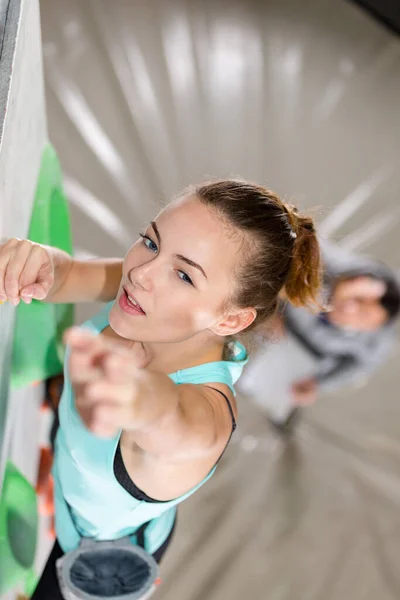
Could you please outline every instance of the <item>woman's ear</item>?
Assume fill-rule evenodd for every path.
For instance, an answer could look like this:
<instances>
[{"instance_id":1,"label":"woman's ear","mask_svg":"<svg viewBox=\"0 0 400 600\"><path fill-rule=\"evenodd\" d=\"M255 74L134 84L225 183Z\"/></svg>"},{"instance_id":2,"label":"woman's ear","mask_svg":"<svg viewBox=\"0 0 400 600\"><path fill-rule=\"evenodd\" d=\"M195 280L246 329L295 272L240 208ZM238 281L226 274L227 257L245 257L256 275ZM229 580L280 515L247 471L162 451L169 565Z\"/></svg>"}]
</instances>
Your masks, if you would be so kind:
<instances>
[{"instance_id":1,"label":"woman's ear","mask_svg":"<svg viewBox=\"0 0 400 600\"><path fill-rule=\"evenodd\" d=\"M232 312L217 324L211 327L210 330L215 334L221 336L227 336L234 335L247 328L255 321L257 314L256 308L250 308L238 309Z\"/></svg>"}]
</instances>

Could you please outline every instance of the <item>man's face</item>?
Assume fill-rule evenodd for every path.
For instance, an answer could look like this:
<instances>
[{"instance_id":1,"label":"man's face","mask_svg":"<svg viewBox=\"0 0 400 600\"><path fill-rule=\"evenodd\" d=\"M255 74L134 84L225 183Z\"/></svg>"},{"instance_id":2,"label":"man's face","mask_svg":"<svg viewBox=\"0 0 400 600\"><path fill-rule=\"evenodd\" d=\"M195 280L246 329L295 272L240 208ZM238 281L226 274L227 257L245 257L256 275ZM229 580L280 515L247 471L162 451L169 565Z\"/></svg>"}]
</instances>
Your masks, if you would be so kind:
<instances>
[{"instance_id":1,"label":"man's face","mask_svg":"<svg viewBox=\"0 0 400 600\"><path fill-rule=\"evenodd\" d=\"M340 280L334 287L331 303L332 310L327 315L329 321L335 325L344 329L356 331L373 331L381 327L388 320L388 315L381 303L381 299L386 291L386 284L382 281L366 276L360 276L355 278L344 280Z\"/></svg>"}]
</instances>

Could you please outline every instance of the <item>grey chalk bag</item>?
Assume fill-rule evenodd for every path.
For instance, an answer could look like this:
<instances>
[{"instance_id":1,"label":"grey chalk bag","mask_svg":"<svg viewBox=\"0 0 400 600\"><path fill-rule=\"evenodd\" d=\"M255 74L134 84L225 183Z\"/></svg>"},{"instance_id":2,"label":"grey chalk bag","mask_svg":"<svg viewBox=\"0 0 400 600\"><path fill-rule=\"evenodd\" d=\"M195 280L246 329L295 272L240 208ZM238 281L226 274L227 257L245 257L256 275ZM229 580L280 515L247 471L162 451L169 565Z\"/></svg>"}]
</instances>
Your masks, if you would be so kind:
<instances>
[{"instance_id":1,"label":"grey chalk bag","mask_svg":"<svg viewBox=\"0 0 400 600\"><path fill-rule=\"evenodd\" d=\"M140 547L133 544L128 537L113 541L94 541L83 537L79 547L74 551L68 553L57 561L56 566L58 579L63 597L68 600L147 600L154 592L159 582L159 566L152 556Z\"/></svg>"}]
</instances>

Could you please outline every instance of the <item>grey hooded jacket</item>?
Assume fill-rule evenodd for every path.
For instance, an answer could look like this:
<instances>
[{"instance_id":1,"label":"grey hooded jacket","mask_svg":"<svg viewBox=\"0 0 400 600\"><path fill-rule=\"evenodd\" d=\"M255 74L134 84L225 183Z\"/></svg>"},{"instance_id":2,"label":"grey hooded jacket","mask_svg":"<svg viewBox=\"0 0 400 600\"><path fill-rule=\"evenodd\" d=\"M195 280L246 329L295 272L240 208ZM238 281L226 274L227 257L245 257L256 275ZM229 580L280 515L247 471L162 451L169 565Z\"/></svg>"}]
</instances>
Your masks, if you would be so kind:
<instances>
[{"instance_id":1,"label":"grey hooded jacket","mask_svg":"<svg viewBox=\"0 0 400 600\"><path fill-rule=\"evenodd\" d=\"M287 328L317 359L317 379L323 389L336 389L348 384L356 384L368 378L386 358L393 344L395 337L395 328L392 320L374 332L350 332L334 326L320 315L313 314L302 308L297 308L287 305L284 310L284 320ZM324 294L326 301L331 294L333 282L340 278L361 275L369 275L384 281L392 286L400 297L399 285L392 270L381 263L364 257L353 255L324 240L321 244L324 266Z\"/></svg>"}]
</instances>

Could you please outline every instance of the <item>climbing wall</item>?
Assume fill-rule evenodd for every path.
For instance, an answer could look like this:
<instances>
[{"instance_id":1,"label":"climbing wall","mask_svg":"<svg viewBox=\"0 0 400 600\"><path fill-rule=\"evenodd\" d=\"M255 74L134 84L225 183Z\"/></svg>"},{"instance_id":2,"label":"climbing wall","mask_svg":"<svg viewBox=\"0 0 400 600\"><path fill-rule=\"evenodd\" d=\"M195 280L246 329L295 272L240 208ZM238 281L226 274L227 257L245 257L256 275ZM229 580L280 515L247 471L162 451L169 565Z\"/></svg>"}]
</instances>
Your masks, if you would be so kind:
<instances>
[{"instance_id":1,"label":"climbing wall","mask_svg":"<svg viewBox=\"0 0 400 600\"><path fill-rule=\"evenodd\" d=\"M36 492L40 457L47 439L51 415L43 410L46 376L59 372L62 360L56 331L58 322L68 321L71 314L69 309L34 302L31 306L21 305L16 309L7 302L0 307L0 600L14 600L19 593L30 593L52 540L49 536L47 520L38 516L38 500ZM0 0L0 241L13 237L23 238L28 237L42 243L53 243L71 251L67 209L61 186L61 173L54 150L48 145L44 95L39 5L37 0Z\"/></svg>"},{"instance_id":2,"label":"climbing wall","mask_svg":"<svg viewBox=\"0 0 400 600\"><path fill-rule=\"evenodd\" d=\"M47 139L43 85L39 8L37 0L10 0L5 13L3 45L0 60L0 205L0 240L12 237L26 237L29 227L34 197L43 149ZM15 311L10 304L5 304L0 307L0 439L1 443L0 458L0 488L6 458L8 454L9 429L13 416L11 397L8 392Z\"/></svg>"}]
</instances>

